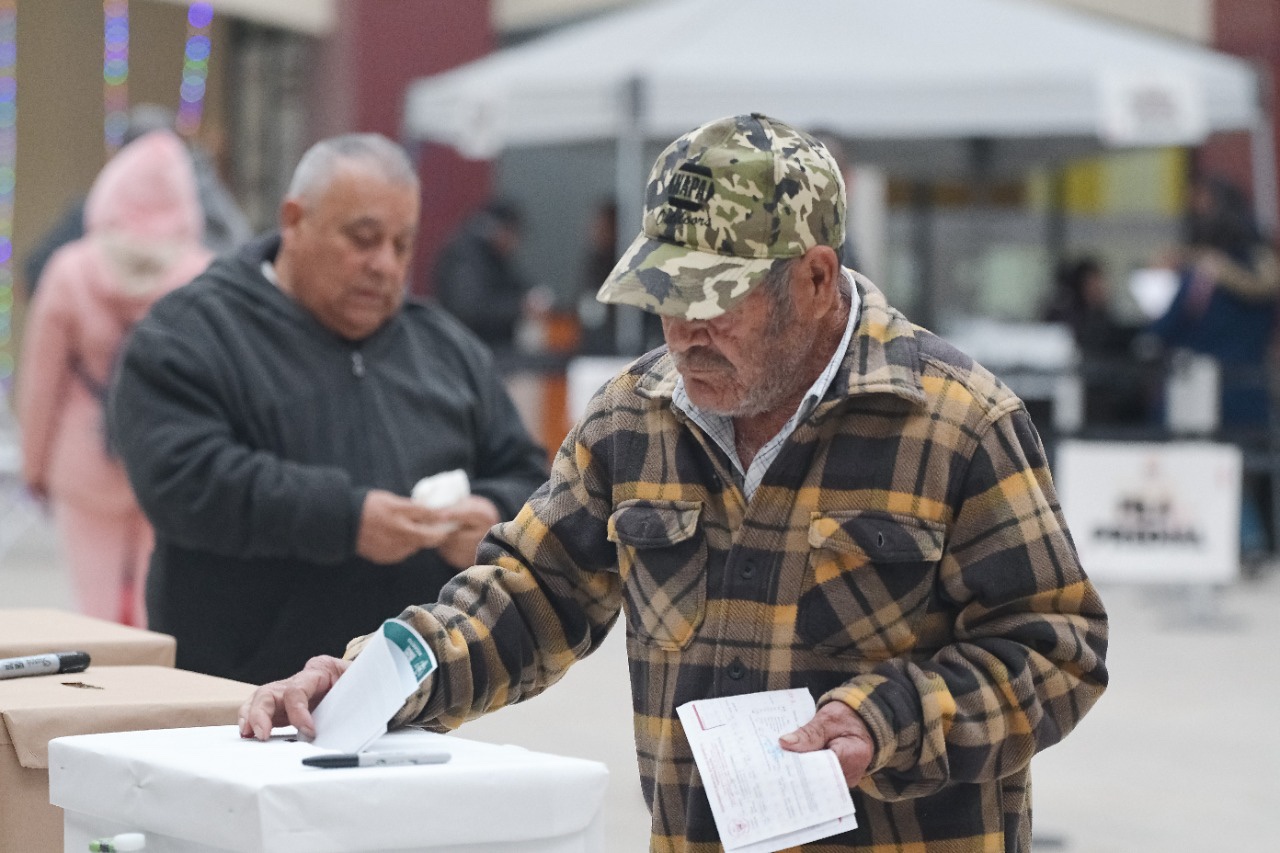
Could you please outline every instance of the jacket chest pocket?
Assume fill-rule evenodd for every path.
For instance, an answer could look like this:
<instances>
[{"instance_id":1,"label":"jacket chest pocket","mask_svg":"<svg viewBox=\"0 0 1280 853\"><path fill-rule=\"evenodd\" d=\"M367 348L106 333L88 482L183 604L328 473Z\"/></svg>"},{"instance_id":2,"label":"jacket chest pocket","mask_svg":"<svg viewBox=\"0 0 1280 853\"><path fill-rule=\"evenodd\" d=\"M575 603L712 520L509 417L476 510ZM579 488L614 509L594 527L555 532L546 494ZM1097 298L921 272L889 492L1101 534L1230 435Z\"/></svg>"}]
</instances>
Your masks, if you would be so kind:
<instances>
[{"instance_id":1,"label":"jacket chest pocket","mask_svg":"<svg viewBox=\"0 0 1280 853\"><path fill-rule=\"evenodd\" d=\"M797 632L804 641L827 652L872 660L884 660L915 648L936 580L946 532L943 524L907 516L875 511L852 511L813 516L809 531L809 561L797 613Z\"/></svg>"},{"instance_id":2,"label":"jacket chest pocket","mask_svg":"<svg viewBox=\"0 0 1280 853\"><path fill-rule=\"evenodd\" d=\"M705 616L707 543L699 522L702 506L699 502L630 500L620 503L608 521L608 538L618 546L619 569L624 583L624 594L635 632L642 640L665 650L678 650L687 646Z\"/></svg>"}]
</instances>

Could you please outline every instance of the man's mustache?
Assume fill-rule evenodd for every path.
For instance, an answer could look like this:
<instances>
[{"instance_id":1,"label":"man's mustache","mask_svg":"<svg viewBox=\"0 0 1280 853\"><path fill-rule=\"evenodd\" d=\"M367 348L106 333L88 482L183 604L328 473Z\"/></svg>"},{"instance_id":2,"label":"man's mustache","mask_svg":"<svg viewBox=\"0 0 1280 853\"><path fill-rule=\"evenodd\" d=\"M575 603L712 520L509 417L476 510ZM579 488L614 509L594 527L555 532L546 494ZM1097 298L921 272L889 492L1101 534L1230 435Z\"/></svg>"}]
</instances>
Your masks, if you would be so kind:
<instances>
[{"instance_id":1,"label":"man's mustache","mask_svg":"<svg viewBox=\"0 0 1280 853\"><path fill-rule=\"evenodd\" d=\"M707 371L732 369L732 365L727 358L710 348L703 346L698 346L681 353L671 353L677 370Z\"/></svg>"}]
</instances>

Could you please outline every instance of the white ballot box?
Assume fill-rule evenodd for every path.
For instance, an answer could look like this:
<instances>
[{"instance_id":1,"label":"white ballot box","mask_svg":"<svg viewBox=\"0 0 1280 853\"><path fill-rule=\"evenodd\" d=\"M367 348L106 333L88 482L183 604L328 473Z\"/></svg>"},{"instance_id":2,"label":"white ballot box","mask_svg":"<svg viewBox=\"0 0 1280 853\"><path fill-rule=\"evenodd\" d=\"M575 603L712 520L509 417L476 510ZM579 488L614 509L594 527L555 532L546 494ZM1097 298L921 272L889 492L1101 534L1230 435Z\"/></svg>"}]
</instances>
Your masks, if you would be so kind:
<instances>
[{"instance_id":1,"label":"white ballot box","mask_svg":"<svg viewBox=\"0 0 1280 853\"><path fill-rule=\"evenodd\" d=\"M57 738L49 744L50 800L65 811L65 850L82 853L93 841L135 832L145 835L145 853L390 853L394 851L457 851L461 853L592 853L604 850L602 809L608 773L604 764L413 730L392 732L374 743L370 752L448 752L447 763L320 768L303 765L302 759L330 753L278 733L269 743L241 740L234 725Z\"/></svg>"}]
</instances>

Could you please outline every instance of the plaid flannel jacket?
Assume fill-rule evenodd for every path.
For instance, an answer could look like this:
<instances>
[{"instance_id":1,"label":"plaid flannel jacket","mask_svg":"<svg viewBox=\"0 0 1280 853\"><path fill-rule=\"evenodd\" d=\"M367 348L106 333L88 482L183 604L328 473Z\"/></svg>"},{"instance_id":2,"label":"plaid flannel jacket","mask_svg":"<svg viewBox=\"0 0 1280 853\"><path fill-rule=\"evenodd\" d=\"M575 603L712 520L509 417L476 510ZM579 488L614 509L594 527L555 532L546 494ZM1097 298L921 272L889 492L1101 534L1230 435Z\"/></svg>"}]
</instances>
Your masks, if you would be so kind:
<instances>
[{"instance_id":1,"label":"plaid flannel jacket","mask_svg":"<svg viewBox=\"0 0 1280 853\"><path fill-rule=\"evenodd\" d=\"M889 307L878 290L859 276L863 312L843 365L824 401L797 429L747 504L723 453L670 403L676 375L665 350L644 356L601 390L559 451L550 478L512 522L495 527L479 551L480 565L457 576L435 603L405 613L436 650L442 668L396 717L443 730L541 692L600 643L621 610L625 612L639 766L652 813L652 851L721 850L709 805L675 709L692 699L800 686L857 710L875 738L869 773L854 791L858 828L802 848L808 851L1030 851L1030 758L1068 733L1105 688L1106 614L1066 531L1038 437L1021 402L985 369Z\"/></svg>"}]
</instances>

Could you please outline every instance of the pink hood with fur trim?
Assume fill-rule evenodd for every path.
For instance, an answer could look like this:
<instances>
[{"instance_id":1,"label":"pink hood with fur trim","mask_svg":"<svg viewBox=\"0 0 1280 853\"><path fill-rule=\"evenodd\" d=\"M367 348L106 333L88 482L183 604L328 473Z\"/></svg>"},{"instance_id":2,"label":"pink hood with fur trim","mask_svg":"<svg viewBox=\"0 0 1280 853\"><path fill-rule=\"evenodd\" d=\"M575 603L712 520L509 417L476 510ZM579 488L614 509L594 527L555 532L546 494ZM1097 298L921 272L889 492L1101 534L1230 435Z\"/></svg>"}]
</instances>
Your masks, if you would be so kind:
<instances>
[{"instance_id":1,"label":"pink hood with fur trim","mask_svg":"<svg viewBox=\"0 0 1280 853\"><path fill-rule=\"evenodd\" d=\"M170 131L148 133L121 149L100 172L85 203L86 236L57 250L46 267L27 315L19 373L17 401L23 438L24 476L30 487L53 498L91 504L103 511L122 511L134 505L121 465L105 454L102 403L82 374L99 383L107 382L125 335L159 297L192 279L206 267L212 255L199 243L204 225L192 164L183 142Z\"/></svg>"},{"instance_id":2,"label":"pink hood with fur trim","mask_svg":"<svg viewBox=\"0 0 1280 853\"><path fill-rule=\"evenodd\" d=\"M95 180L85 204L85 227L87 233L120 232L141 240L167 240L185 244L198 244L203 234L203 213L199 203L195 176L189 154L181 140L169 131L155 131L142 136L120 150L106 165Z\"/></svg>"}]
</instances>

